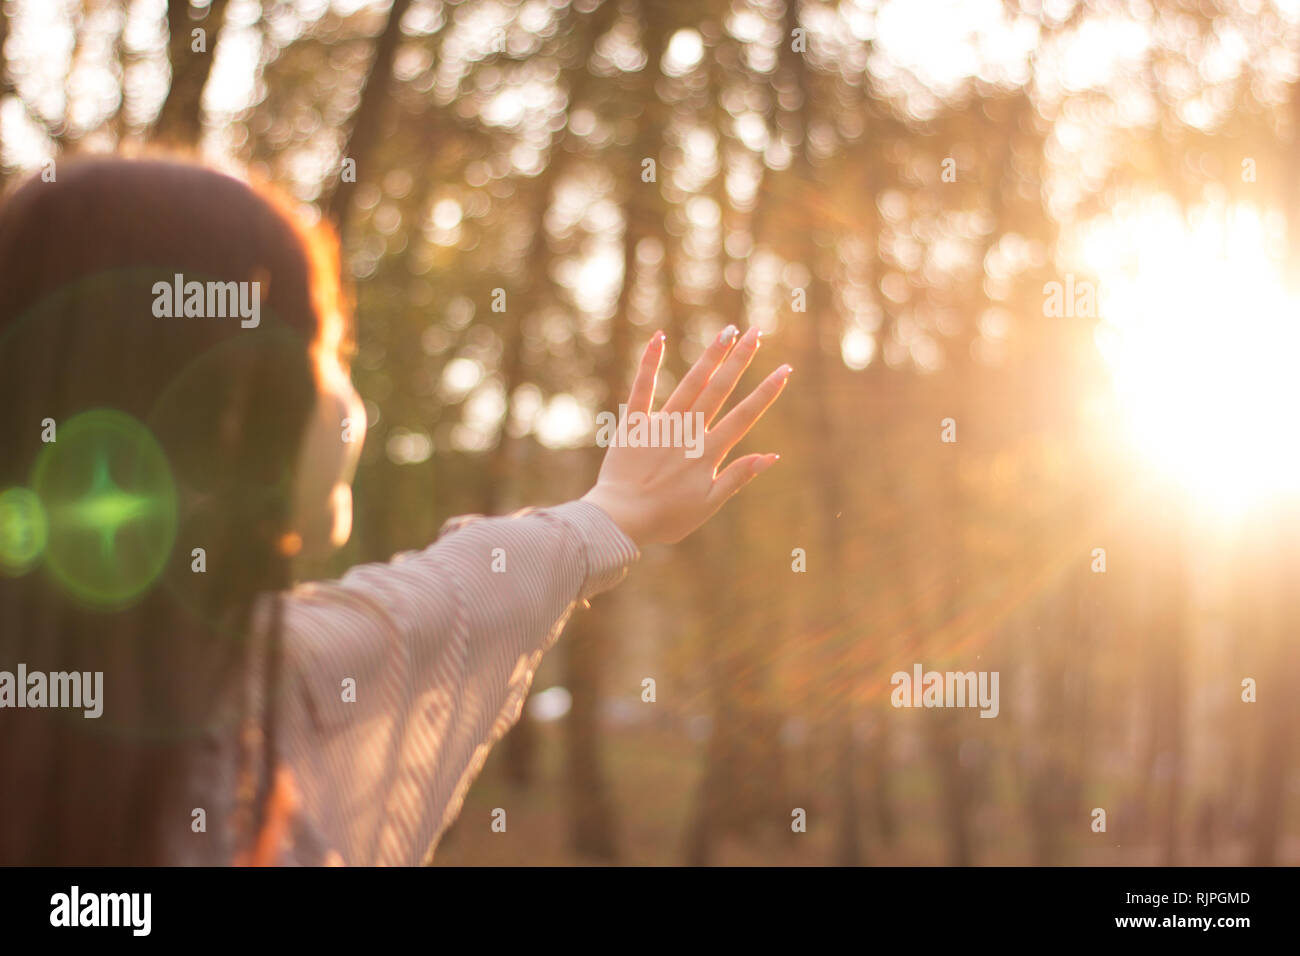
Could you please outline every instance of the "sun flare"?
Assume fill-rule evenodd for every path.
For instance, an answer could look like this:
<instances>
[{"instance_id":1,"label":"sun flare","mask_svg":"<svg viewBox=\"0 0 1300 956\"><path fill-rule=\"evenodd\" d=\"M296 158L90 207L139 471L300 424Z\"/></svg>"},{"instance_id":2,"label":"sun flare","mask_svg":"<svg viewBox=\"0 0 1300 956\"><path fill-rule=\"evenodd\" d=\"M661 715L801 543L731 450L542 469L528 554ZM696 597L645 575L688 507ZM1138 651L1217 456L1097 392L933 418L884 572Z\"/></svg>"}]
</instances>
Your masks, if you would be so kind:
<instances>
[{"instance_id":1,"label":"sun flare","mask_svg":"<svg viewBox=\"0 0 1300 956\"><path fill-rule=\"evenodd\" d=\"M1282 225L1249 206L1222 206L1183 217L1170 202L1156 200L1120 211L1083 239L1084 258L1100 283L1098 345L1109 366L1128 437L1151 469L1184 487L1198 504L1229 515L1300 494L1300 448L1294 427L1300 403L1300 296L1284 281Z\"/></svg>"}]
</instances>

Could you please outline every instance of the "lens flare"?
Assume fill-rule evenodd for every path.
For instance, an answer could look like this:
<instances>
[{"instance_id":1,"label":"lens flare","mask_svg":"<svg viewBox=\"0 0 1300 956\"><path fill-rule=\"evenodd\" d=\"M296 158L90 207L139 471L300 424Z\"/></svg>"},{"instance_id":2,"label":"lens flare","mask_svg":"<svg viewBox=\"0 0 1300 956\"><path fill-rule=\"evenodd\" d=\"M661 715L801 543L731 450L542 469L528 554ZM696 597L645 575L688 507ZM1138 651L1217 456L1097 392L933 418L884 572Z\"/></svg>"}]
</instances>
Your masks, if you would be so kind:
<instances>
[{"instance_id":1,"label":"lens flare","mask_svg":"<svg viewBox=\"0 0 1300 956\"><path fill-rule=\"evenodd\" d=\"M43 504L49 525L44 564L59 583L84 603L103 609L118 609L133 603L155 583L169 558L176 533L177 495L171 471L163 451L147 428L133 417L115 410L94 410L77 415L60 426L57 440L44 448L34 465L31 487Z\"/></svg>"},{"instance_id":2,"label":"lens flare","mask_svg":"<svg viewBox=\"0 0 1300 956\"><path fill-rule=\"evenodd\" d=\"M37 495L26 488L10 488L0 494L0 573L12 576L20 576L28 572L39 560L46 547L48 532L46 515Z\"/></svg>"},{"instance_id":3,"label":"lens flare","mask_svg":"<svg viewBox=\"0 0 1300 956\"><path fill-rule=\"evenodd\" d=\"M1112 229L1096 233L1092 261L1102 280L1105 324L1098 330L1098 343L1113 373L1117 395L1132 439L1154 471L1186 489L1198 504L1228 517L1300 495L1300 447L1293 438L1294 409L1300 406L1300 380L1293 367L1300 350L1300 328L1294 318L1300 302L1288 289L1280 265L1270 251L1274 245L1267 222L1250 207L1200 212L1186 219L1166 205L1154 204L1115 218Z\"/></svg>"}]
</instances>

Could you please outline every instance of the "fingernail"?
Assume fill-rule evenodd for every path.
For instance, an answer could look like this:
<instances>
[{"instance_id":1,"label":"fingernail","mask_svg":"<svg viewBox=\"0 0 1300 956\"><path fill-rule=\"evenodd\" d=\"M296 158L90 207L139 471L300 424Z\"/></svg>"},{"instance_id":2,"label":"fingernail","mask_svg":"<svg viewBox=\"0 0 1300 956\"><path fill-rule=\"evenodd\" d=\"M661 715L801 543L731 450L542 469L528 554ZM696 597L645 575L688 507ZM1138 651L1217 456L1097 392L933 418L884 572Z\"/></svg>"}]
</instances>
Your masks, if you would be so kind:
<instances>
[{"instance_id":1,"label":"fingernail","mask_svg":"<svg viewBox=\"0 0 1300 956\"><path fill-rule=\"evenodd\" d=\"M662 330L660 330L655 333L654 339L657 341L662 343L666 338L666 333Z\"/></svg>"},{"instance_id":2,"label":"fingernail","mask_svg":"<svg viewBox=\"0 0 1300 956\"><path fill-rule=\"evenodd\" d=\"M774 454L766 456L755 463L755 473L758 474L764 472L779 460L781 456Z\"/></svg>"},{"instance_id":3,"label":"fingernail","mask_svg":"<svg viewBox=\"0 0 1300 956\"><path fill-rule=\"evenodd\" d=\"M788 378L794 369L788 364L784 364L776 370L776 375L777 375L783 378Z\"/></svg>"},{"instance_id":4,"label":"fingernail","mask_svg":"<svg viewBox=\"0 0 1300 956\"><path fill-rule=\"evenodd\" d=\"M719 334L717 340L718 344L729 345L733 342L738 332L737 327L733 324L728 324Z\"/></svg>"},{"instance_id":5,"label":"fingernail","mask_svg":"<svg viewBox=\"0 0 1300 956\"><path fill-rule=\"evenodd\" d=\"M756 327L752 327L744 333L742 341L748 343L757 343L760 333L760 332Z\"/></svg>"}]
</instances>

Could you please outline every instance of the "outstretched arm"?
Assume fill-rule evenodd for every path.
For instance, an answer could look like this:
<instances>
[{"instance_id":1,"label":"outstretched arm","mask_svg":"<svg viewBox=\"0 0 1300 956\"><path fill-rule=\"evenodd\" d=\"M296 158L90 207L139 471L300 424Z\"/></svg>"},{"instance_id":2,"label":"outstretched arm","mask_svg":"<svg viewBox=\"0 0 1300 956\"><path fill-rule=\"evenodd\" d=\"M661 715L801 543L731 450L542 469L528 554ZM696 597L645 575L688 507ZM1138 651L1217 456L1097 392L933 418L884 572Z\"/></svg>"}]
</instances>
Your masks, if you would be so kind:
<instances>
[{"instance_id":1,"label":"outstretched arm","mask_svg":"<svg viewBox=\"0 0 1300 956\"><path fill-rule=\"evenodd\" d=\"M610 447L595 487L580 501L506 517L453 519L434 545L388 563L355 567L338 582L304 587L287 598L286 633L289 678L284 751L298 785L303 813L349 864L418 864L453 819L492 746L518 718L536 668L577 603L619 582L638 555L637 544L679 540L717 511L726 499L776 459L773 455L747 455L719 472L719 464L781 391L789 370L783 366L706 433L702 455L690 459L681 448ZM759 339L753 330L736 344L733 330L718 337L669 398L664 410L698 413L711 423L752 359ZM630 410L649 410L664 340L656 334L645 351L628 406Z\"/></svg>"}]
</instances>

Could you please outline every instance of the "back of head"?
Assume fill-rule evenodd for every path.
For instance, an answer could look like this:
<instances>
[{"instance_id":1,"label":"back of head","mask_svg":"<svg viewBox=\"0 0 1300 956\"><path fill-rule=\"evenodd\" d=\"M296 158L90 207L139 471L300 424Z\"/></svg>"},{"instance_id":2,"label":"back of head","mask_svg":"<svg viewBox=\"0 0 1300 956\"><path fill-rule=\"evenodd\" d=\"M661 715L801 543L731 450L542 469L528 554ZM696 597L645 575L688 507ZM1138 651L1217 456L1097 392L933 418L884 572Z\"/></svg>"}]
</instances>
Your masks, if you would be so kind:
<instances>
[{"instance_id":1,"label":"back of head","mask_svg":"<svg viewBox=\"0 0 1300 956\"><path fill-rule=\"evenodd\" d=\"M308 235L279 202L234 177L173 160L101 158L63 163L53 183L31 178L0 206L0 672L11 674L12 701L0 693L0 864L226 862L252 829L274 751L273 710L257 702L276 699L277 627L254 639L251 615L257 595L287 584L286 536L298 446L316 394L313 358L322 341L319 301L337 277L324 270ZM250 687L249 674L267 675L271 686ZM241 785L221 789L234 772ZM100 673L100 701L90 703Z\"/></svg>"}]
</instances>

